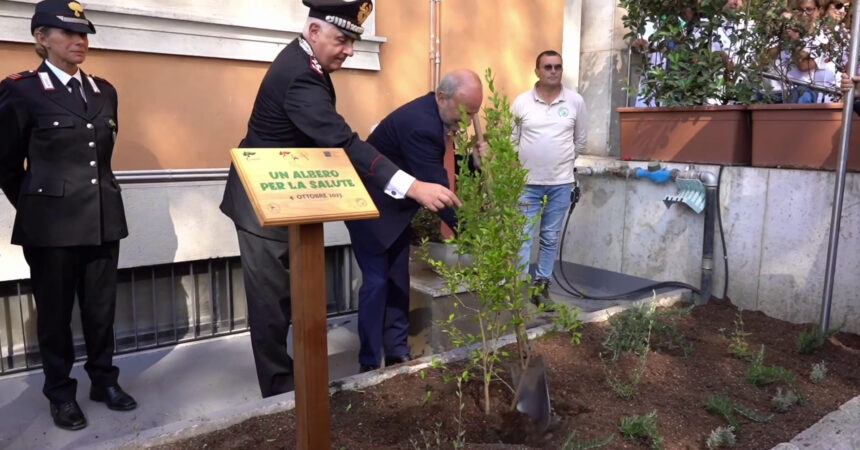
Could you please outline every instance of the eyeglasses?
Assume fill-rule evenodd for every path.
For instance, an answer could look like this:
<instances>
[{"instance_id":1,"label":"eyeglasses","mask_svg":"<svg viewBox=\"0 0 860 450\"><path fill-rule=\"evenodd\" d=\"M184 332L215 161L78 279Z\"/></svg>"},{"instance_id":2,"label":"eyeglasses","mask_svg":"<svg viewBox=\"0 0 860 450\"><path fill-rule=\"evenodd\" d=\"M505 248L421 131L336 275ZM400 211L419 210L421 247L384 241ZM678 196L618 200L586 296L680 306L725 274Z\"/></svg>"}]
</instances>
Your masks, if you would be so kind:
<instances>
[{"instance_id":1,"label":"eyeglasses","mask_svg":"<svg viewBox=\"0 0 860 450\"><path fill-rule=\"evenodd\" d=\"M797 11L803 14L810 15L811 15L815 12L817 8L815 7L808 7L804 8L795 8L795 11Z\"/></svg>"},{"instance_id":2,"label":"eyeglasses","mask_svg":"<svg viewBox=\"0 0 860 450\"><path fill-rule=\"evenodd\" d=\"M546 64L542 66L545 71L553 71L551 70L561 71L562 69L562 64L556 64L554 65L550 64Z\"/></svg>"},{"instance_id":3,"label":"eyeglasses","mask_svg":"<svg viewBox=\"0 0 860 450\"><path fill-rule=\"evenodd\" d=\"M835 10L842 10L844 7L847 11L848 8L850 8L850 4L840 3L832 3L832 7L833 6Z\"/></svg>"}]
</instances>

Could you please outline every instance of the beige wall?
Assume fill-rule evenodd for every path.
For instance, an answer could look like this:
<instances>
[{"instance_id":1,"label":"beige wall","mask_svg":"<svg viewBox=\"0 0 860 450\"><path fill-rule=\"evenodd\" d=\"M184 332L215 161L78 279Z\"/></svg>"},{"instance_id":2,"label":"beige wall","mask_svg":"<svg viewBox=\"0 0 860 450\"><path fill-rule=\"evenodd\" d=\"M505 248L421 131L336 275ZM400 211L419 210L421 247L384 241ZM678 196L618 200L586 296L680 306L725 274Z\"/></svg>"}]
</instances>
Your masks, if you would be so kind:
<instances>
[{"instance_id":1,"label":"beige wall","mask_svg":"<svg viewBox=\"0 0 860 450\"><path fill-rule=\"evenodd\" d=\"M534 73L535 59L540 52L551 49L561 52L565 6L565 0L505 0L497 1L475 0L443 1L442 66L443 72L459 68L471 68L482 76L485 68L492 68L496 79L496 87L508 95L511 101L521 92L531 88L536 80Z\"/></svg>"},{"instance_id":2,"label":"beige wall","mask_svg":"<svg viewBox=\"0 0 860 450\"><path fill-rule=\"evenodd\" d=\"M257 89L269 64L230 60L93 50L83 67L86 72L107 78L118 89L120 101L120 131L114 162L115 170L227 167L227 150L242 139ZM506 0L499 2L480 0L442 1L442 71L468 67L482 74L486 67L494 68L498 86L512 98L534 83L533 62L537 52L551 48L561 52L564 0ZM361 136L367 136L371 126L399 105L429 91L431 61L429 57L429 0L377 0L377 35L388 38L381 50L381 72L343 70L332 75L338 95L338 109ZM0 42L0 75L37 68L39 61L29 45Z\"/></svg>"}]
</instances>

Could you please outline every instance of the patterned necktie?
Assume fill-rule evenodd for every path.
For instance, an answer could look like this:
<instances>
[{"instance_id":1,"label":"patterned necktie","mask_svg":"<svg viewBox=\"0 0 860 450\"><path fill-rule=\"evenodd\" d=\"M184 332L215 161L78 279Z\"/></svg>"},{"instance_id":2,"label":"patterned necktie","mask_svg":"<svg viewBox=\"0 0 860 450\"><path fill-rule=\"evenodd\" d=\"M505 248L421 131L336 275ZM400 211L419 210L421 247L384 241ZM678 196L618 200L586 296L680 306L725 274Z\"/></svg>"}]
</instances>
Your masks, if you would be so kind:
<instances>
[{"instance_id":1,"label":"patterned necktie","mask_svg":"<svg viewBox=\"0 0 860 450\"><path fill-rule=\"evenodd\" d=\"M85 112L87 109L87 103L83 95L82 87L80 82L75 78L71 78L67 85L72 88L71 94L75 97Z\"/></svg>"}]
</instances>

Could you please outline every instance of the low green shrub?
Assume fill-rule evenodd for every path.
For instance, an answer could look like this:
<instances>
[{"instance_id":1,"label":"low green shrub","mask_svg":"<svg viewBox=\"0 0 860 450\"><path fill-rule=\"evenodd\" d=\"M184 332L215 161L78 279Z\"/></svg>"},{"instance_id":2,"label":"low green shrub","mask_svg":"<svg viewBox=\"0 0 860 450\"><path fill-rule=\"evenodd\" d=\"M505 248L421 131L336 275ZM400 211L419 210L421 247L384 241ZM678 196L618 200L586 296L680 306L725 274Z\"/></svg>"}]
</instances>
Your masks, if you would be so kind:
<instances>
[{"instance_id":1,"label":"low green shrub","mask_svg":"<svg viewBox=\"0 0 860 450\"><path fill-rule=\"evenodd\" d=\"M811 354L823 346L827 339L839 332L839 328L824 332L818 324L814 324L806 330L801 332L796 339L796 344L798 351L802 354Z\"/></svg>"},{"instance_id":2,"label":"low green shrub","mask_svg":"<svg viewBox=\"0 0 860 450\"><path fill-rule=\"evenodd\" d=\"M794 405L800 403L800 398L795 391L788 389L784 391L779 387L776 394L771 398L771 404L774 410L780 413L785 413Z\"/></svg>"},{"instance_id":3,"label":"low green shrub","mask_svg":"<svg viewBox=\"0 0 860 450\"><path fill-rule=\"evenodd\" d=\"M735 416L735 405L730 398L723 396L710 396L703 405L705 410L710 413L722 416L733 430L739 431L740 427L737 419Z\"/></svg>"},{"instance_id":4,"label":"low green shrub","mask_svg":"<svg viewBox=\"0 0 860 450\"><path fill-rule=\"evenodd\" d=\"M632 352L640 356L650 349L680 347L686 357L691 350L691 346L686 340L674 322L674 318L689 314L692 307L680 309L658 309L655 294L650 301L641 303L634 307L613 316L609 320L610 330L603 344L605 348L611 352L613 360L617 360L620 355L625 352Z\"/></svg>"},{"instance_id":5,"label":"low green shrub","mask_svg":"<svg viewBox=\"0 0 860 450\"><path fill-rule=\"evenodd\" d=\"M553 325L552 330L555 332L564 332L570 334L570 344L579 344L582 336L581 329L584 323L578 318L580 311L578 308L569 306L563 303L558 303L553 305L555 314L552 319Z\"/></svg>"},{"instance_id":6,"label":"low green shrub","mask_svg":"<svg viewBox=\"0 0 860 450\"><path fill-rule=\"evenodd\" d=\"M751 355L749 344L746 339L751 333L744 331L744 324L742 316L742 311L738 310L737 316L734 322L735 328L729 339L729 350L733 357L744 359L750 357Z\"/></svg>"},{"instance_id":7,"label":"low green shrub","mask_svg":"<svg viewBox=\"0 0 860 450\"><path fill-rule=\"evenodd\" d=\"M736 441L736 437L734 432L731 427L719 427L711 431L706 441L706 446L708 449L727 448L735 447Z\"/></svg>"},{"instance_id":8,"label":"low green shrub","mask_svg":"<svg viewBox=\"0 0 860 450\"><path fill-rule=\"evenodd\" d=\"M794 373L787 369L777 366L768 366L764 365L764 361L765 349L763 344L759 352L753 360L746 372L746 378L749 383L757 387L762 387L773 383L779 381L785 382L786 384L795 385L795 377Z\"/></svg>"},{"instance_id":9,"label":"low green shrub","mask_svg":"<svg viewBox=\"0 0 860 450\"><path fill-rule=\"evenodd\" d=\"M660 450L664 448L663 438L660 434L657 427L657 414L656 410L646 415L637 415L621 418L619 428L622 435L626 440L636 443L644 443L652 450Z\"/></svg>"},{"instance_id":10,"label":"low green shrub","mask_svg":"<svg viewBox=\"0 0 860 450\"><path fill-rule=\"evenodd\" d=\"M828 369L824 362L822 362L813 364L810 373L809 377L811 382L815 384L819 384L825 380L828 370Z\"/></svg>"},{"instance_id":11,"label":"low green shrub","mask_svg":"<svg viewBox=\"0 0 860 450\"><path fill-rule=\"evenodd\" d=\"M578 437L578 432L573 431L568 437L562 445L561 450L591 450L604 447L610 444L615 439L615 434L611 434L607 437L602 439L582 440Z\"/></svg>"}]
</instances>

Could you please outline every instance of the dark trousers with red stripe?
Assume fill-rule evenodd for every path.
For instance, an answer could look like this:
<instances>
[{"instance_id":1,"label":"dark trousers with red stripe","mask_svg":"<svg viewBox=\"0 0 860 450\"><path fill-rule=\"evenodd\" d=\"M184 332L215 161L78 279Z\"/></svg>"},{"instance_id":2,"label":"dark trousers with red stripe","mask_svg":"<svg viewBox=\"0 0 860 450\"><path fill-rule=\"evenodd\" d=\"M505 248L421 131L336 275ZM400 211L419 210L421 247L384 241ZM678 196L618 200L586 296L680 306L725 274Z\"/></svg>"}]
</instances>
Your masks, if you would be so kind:
<instances>
[{"instance_id":1,"label":"dark trousers with red stripe","mask_svg":"<svg viewBox=\"0 0 860 450\"><path fill-rule=\"evenodd\" d=\"M83 332L87 351L87 360L84 367L94 386L106 387L116 385L119 371L112 363L114 348L114 329L119 241L95 246L55 247L23 247L24 255L30 268L32 288L37 310L37 333L45 380L42 393L53 403L61 403L75 400L77 381L69 376L75 359L72 332L70 326L75 297L78 298Z\"/></svg>"},{"instance_id":2,"label":"dark trousers with red stripe","mask_svg":"<svg viewBox=\"0 0 860 450\"><path fill-rule=\"evenodd\" d=\"M259 385L262 397L269 397L294 390L293 369L293 361L287 352L287 340L291 319L291 307L289 261L289 243L261 237L236 226L247 302L251 342Z\"/></svg>"}]
</instances>

